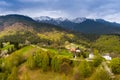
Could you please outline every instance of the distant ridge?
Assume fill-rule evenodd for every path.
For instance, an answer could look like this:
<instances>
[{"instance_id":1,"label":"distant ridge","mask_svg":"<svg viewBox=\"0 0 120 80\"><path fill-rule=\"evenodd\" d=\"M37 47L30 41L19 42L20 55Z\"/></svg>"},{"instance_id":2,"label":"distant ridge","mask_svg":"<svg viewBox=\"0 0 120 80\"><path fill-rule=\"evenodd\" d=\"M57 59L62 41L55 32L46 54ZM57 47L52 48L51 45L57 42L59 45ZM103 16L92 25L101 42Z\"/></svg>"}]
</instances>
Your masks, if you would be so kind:
<instances>
[{"instance_id":1,"label":"distant ridge","mask_svg":"<svg viewBox=\"0 0 120 80\"><path fill-rule=\"evenodd\" d=\"M63 29L67 31L70 31L79 33L88 34L116 34L120 35L120 24L116 23L109 22L102 19L90 19L82 17L82 18L79 17L74 19L70 19L59 17L61 18L51 18L47 16L45 16L34 18L34 19L27 16L15 14L10 14L8 15L0 16L0 31L6 27L13 25L11 24L19 23L26 24L24 25L30 26L37 29L37 28L41 28L41 29L47 26L48 25L57 29ZM43 27L42 25L44 25L42 24L47 25ZM48 29L51 27L47 27Z\"/></svg>"},{"instance_id":2,"label":"distant ridge","mask_svg":"<svg viewBox=\"0 0 120 80\"><path fill-rule=\"evenodd\" d=\"M82 17L79 17L74 19L60 18L51 18L47 16L43 16L39 17L33 19L39 22L52 24L63 27L64 28L72 31L90 34L120 34L120 24L118 23L106 21L102 19L90 19Z\"/></svg>"}]
</instances>

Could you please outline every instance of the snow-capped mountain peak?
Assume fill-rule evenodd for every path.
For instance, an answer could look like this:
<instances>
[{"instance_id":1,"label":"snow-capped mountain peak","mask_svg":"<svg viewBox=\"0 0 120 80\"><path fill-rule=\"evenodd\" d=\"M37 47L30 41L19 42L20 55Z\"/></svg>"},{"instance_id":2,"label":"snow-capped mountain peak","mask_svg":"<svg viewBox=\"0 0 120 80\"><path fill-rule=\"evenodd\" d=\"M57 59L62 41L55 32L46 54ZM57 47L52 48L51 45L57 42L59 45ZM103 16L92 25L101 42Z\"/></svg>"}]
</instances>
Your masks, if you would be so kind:
<instances>
[{"instance_id":1,"label":"snow-capped mountain peak","mask_svg":"<svg viewBox=\"0 0 120 80\"><path fill-rule=\"evenodd\" d=\"M52 19L53 18L51 18L47 16L42 16L34 18L35 20L42 21L46 21L47 20L48 21Z\"/></svg>"},{"instance_id":2,"label":"snow-capped mountain peak","mask_svg":"<svg viewBox=\"0 0 120 80\"><path fill-rule=\"evenodd\" d=\"M60 17L59 18L55 18L55 20L62 21L68 20L66 19L68 18Z\"/></svg>"},{"instance_id":3,"label":"snow-capped mountain peak","mask_svg":"<svg viewBox=\"0 0 120 80\"><path fill-rule=\"evenodd\" d=\"M79 18L81 17L70 20L75 23L81 23L87 20L86 19L86 18L83 17Z\"/></svg>"},{"instance_id":4,"label":"snow-capped mountain peak","mask_svg":"<svg viewBox=\"0 0 120 80\"><path fill-rule=\"evenodd\" d=\"M50 20L55 21L58 23L65 21L69 21L75 23L81 23L85 21L86 21L87 18L81 17L72 19L68 19L63 17L56 18L52 18L47 16L42 16L34 18L35 20L40 21L52 21Z\"/></svg>"}]
</instances>

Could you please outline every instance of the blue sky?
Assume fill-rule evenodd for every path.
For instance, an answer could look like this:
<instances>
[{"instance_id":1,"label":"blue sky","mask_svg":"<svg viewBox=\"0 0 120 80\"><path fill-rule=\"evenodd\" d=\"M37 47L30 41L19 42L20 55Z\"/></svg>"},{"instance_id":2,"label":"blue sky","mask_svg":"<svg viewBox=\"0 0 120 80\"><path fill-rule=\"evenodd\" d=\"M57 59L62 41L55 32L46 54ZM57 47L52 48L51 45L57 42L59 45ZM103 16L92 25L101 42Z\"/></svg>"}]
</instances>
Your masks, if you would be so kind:
<instances>
[{"instance_id":1,"label":"blue sky","mask_svg":"<svg viewBox=\"0 0 120 80\"><path fill-rule=\"evenodd\" d=\"M0 15L13 14L19 14L26 15L31 17L48 16L56 18L59 17L63 17L72 18L79 17L96 18L100 18L114 22L119 22L120 24L120 0L0 0Z\"/></svg>"}]
</instances>

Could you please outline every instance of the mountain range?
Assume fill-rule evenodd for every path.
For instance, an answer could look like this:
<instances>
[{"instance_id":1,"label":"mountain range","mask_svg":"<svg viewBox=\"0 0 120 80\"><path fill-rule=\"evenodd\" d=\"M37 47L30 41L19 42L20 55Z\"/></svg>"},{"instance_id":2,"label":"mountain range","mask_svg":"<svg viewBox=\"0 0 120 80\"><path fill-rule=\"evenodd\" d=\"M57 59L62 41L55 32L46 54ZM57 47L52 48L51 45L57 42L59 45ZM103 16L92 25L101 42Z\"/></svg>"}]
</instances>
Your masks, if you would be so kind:
<instances>
[{"instance_id":1,"label":"mountain range","mask_svg":"<svg viewBox=\"0 0 120 80\"><path fill-rule=\"evenodd\" d=\"M37 30L35 31L40 30L46 28L47 30L51 30L51 28L54 28L58 30L68 31L77 32L75 33L91 34L120 34L120 24L118 23L106 21L102 19L94 19L82 18L84 17L80 18L80 17L73 19L61 18L63 17L57 18L51 18L47 16L43 16L34 18L31 18L27 16L14 14L9 14L11 15L0 16L0 31L4 30L4 28L8 27L17 23L22 23L23 25L21 26L25 26L29 27L27 29L32 27L33 28Z\"/></svg>"},{"instance_id":2,"label":"mountain range","mask_svg":"<svg viewBox=\"0 0 120 80\"><path fill-rule=\"evenodd\" d=\"M81 17L80 17L73 19L61 18L63 17L57 18L51 18L47 16L40 16L42 17L37 17L33 19L35 20L42 23L46 23L53 24L59 26L60 26L65 29L68 30L72 31L79 32L87 34L120 34L120 24L118 23L106 21L102 19L92 19Z\"/></svg>"}]
</instances>

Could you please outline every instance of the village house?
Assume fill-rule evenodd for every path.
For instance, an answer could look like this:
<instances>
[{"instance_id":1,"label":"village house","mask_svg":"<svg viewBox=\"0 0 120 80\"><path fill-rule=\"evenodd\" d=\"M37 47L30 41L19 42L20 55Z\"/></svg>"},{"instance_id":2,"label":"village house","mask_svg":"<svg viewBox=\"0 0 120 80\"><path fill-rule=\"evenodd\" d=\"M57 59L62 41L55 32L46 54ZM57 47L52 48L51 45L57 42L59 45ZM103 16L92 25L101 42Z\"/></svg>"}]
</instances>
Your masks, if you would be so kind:
<instances>
[{"instance_id":1,"label":"village house","mask_svg":"<svg viewBox=\"0 0 120 80\"><path fill-rule=\"evenodd\" d=\"M68 49L71 50L69 51L73 53L73 57L75 58L80 55L81 50L78 48L74 48L76 47Z\"/></svg>"},{"instance_id":2,"label":"village house","mask_svg":"<svg viewBox=\"0 0 120 80\"><path fill-rule=\"evenodd\" d=\"M89 54L89 59L93 59L94 58L94 54L92 53Z\"/></svg>"},{"instance_id":3,"label":"village house","mask_svg":"<svg viewBox=\"0 0 120 80\"><path fill-rule=\"evenodd\" d=\"M102 57L106 60L112 60L112 57L108 55L103 55ZM89 59L93 59L95 55L92 53L89 54Z\"/></svg>"},{"instance_id":4,"label":"village house","mask_svg":"<svg viewBox=\"0 0 120 80\"><path fill-rule=\"evenodd\" d=\"M108 60L112 60L112 59L109 55L105 55L101 57L105 58L104 59Z\"/></svg>"}]
</instances>

